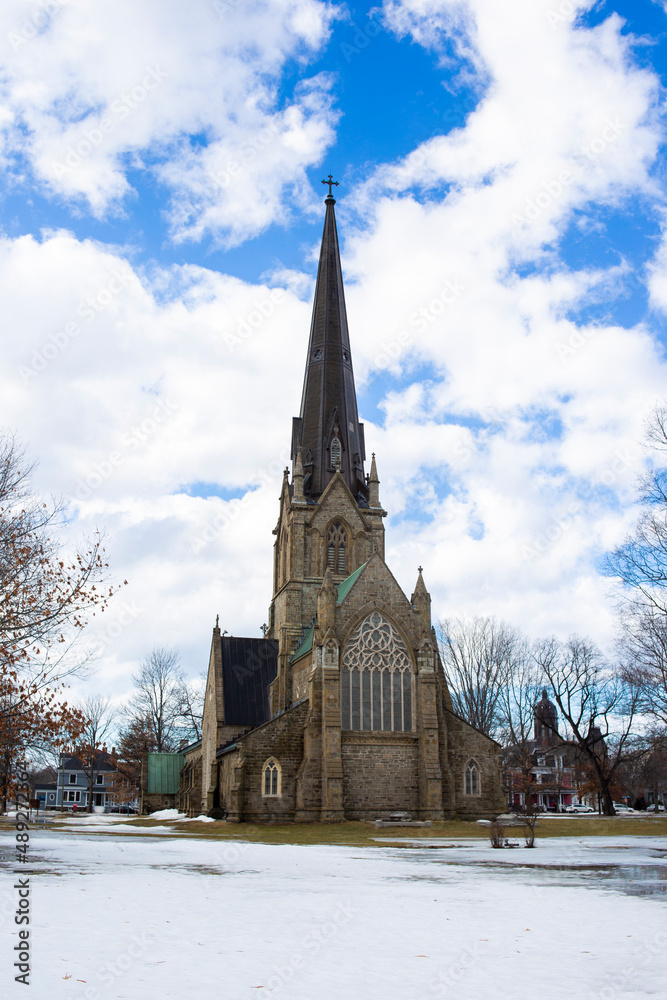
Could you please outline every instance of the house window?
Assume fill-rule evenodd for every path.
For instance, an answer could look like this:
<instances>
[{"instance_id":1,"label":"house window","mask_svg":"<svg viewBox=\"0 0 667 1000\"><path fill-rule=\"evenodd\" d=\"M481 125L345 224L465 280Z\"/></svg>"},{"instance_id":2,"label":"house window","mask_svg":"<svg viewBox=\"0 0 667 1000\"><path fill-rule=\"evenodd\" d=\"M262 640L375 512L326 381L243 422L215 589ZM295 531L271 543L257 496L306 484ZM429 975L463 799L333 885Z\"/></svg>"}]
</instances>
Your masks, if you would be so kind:
<instances>
[{"instance_id":1,"label":"house window","mask_svg":"<svg viewBox=\"0 0 667 1000\"><path fill-rule=\"evenodd\" d=\"M466 796L478 796L480 793L479 769L475 761L469 761L466 765L464 779L464 791Z\"/></svg>"},{"instance_id":2,"label":"house window","mask_svg":"<svg viewBox=\"0 0 667 1000\"><path fill-rule=\"evenodd\" d=\"M100 785L104 783L104 776L99 774L96 778L96 783Z\"/></svg>"},{"instance_id":3,"label":"house window","mask_svg":"<svg viewBox=\"0 0 667 1000\"><path fill-rule=\"evenodd\" d=\"M341 522L336 522L330 527L328 535L328 549L327 556L329 569L334 573L343 575L347 575L348 570L347 565L347 533L345 528Z\"/></svg>"},{"instance_id":4,"label":"house window","mask_svg":"<svg viewBox=\"0 0 667 1000\"><path fill-rule=\"evenodd\" d=\"M341 463L341 444L338 437L334 437L331 443L330 450L331 460L331 464L334 469L340 469Z\"/></svg>"},{"instance_id":5,"label":"house window","mask_svg":"<svg viewBox=\"0 0 667 1000\"><path fill-rule=\"evenodd\" d=\"M412 731L413 671L406 645L392 624L378 611L374 611L357 626L350 637L344 651L341 674L341 726L346 730L387 731Z\"/></svg>"},{"instance_id":6,"label":"house window","mask_svg":"<svg viewBox=\"0 0 667 1000\"><path fill-rule=\"evenodd\" d=\"M279 764L274 758L270 758L265 764L263 769L262 784L262 793L264 797L273 796L277 796L281 794L281 770Z\"/></svg>"},{"instance_id":7,"label":"house window","mask_svg":"<svg viewBox=\"0 0 667 1000\"><path fill-rule=\"evenodd\" d=\"M77 780L77 778L76 774L69 774L69 783L72 784L76 784Z\"/></svg>"}]
</instances>

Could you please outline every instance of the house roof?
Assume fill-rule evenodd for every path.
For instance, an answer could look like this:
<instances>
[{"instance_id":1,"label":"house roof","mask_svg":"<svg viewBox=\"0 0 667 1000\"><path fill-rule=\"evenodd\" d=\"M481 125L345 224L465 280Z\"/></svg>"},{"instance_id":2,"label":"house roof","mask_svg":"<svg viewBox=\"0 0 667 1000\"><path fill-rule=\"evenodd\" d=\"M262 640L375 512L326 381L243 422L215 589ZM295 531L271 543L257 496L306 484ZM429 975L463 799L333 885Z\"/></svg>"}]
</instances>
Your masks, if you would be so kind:
<instances>
[{"instance_id":1,"label":"house roof","mask_svg":"<svg viewBox=\"0 0 667 1000\"><path fill-rule=\"evenodd\" d=\"M103 750L98 750L95 755L95 768L99 771L105 771L112 772L117 770L116 766L112 761L110 754ZM84 766L79 757L75 755L64 757L61 764L61 768L65 771L83 770Z\"/></svg>"}]
</instances>

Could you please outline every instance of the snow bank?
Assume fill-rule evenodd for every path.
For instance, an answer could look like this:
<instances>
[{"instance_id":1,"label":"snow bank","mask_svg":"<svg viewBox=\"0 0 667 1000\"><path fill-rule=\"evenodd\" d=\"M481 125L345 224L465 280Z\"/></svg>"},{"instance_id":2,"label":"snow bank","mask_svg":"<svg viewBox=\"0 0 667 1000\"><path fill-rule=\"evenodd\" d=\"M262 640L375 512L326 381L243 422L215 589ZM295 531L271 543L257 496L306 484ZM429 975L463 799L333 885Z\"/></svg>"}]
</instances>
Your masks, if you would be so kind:
<instances>
[{"instance_id":1,"label":"snow bank","mask_svg":"<svg viewBox=\"0 0 667 1000\"><path fill-rule=\"evenodd\" d=\"M53 1000L185 1000L223 996L239 1000L335 1000L351 997L367 1000L526 1000L634 1000L665 995L667 897L659 892L667 872L664 838L557 838L532 850L493 850L482 840L433 845L367 847L273 845L172 836L117 836L138 831L120 826L88 837L35 828L30 845L32 995ZM11 950L19 930L13 923L14 904L0 909L0 922ZM10 864L1 877L4 897L14 901L14 873ZM24 990L12 981L3 990L3 1000L24 999ZM0 850L7 857L13 844L13 830L0 832Z\"/></svg>"},{"instance_id":2,"label":"snow bank","mask_svg":"<svg viewBox=\"0 0 667 1000\"><path fill-rule=\"evenodd\" d=\"M186 819L186 814L180 812L176 809L163 809L150 813L148 818L153 819L165 820L178 819Z\"/></svg>"}]
</instances>

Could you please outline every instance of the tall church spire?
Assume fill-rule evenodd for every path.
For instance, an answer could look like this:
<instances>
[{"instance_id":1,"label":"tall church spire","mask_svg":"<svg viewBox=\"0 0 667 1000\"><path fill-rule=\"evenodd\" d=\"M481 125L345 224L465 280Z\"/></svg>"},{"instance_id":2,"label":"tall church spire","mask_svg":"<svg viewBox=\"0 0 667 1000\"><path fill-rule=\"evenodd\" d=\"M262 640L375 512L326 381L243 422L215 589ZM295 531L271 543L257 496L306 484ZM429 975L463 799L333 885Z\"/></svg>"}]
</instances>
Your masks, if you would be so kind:
<instances>
[{"instance_id":1,"label":"tall church spire","mask_svg":"<svg viewBox=\"0 0 667 1000\"><path fill-rule=\"evenodd\" d=\"M358 502L365 507L368 501L368 490L364 476L365 449L363 424L359 422L350 347L338 240L331 184L335 184L329 176L329 193L325 200L326 210L314 302L300 414L293 422L292 457L294 462L301 448L304 475L303 490L306 499L315 499L322 494L331 478L339 471Z\"/></svg>"}]
</instances>

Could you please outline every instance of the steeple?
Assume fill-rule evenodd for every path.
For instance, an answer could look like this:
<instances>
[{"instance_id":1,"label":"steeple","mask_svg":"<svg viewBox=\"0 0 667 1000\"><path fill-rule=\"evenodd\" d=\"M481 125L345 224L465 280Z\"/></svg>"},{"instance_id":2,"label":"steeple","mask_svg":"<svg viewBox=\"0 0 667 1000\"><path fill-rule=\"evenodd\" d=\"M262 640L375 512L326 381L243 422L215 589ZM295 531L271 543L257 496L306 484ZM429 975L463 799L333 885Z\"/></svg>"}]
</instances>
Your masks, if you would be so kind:
<instances>
[{"instance_id":1,"label":"steeple","mask_svg":"<svg viewBox=\"0 0 667 1000\"><path fill-rule=\"evenodd\" d=\"M324 491L331 478L339 471L359 504L365 507L368 502L368 490L364 475L365 450L363 425L359 422L350 347L338 240L331 184L336 184L329 177L329 195L325 199L326 211L311 325L300 414L293 422L292 457L294 463L301 448L304 475L303 492L307 500L317 499Z\"/></svg>"}]
</instances>

